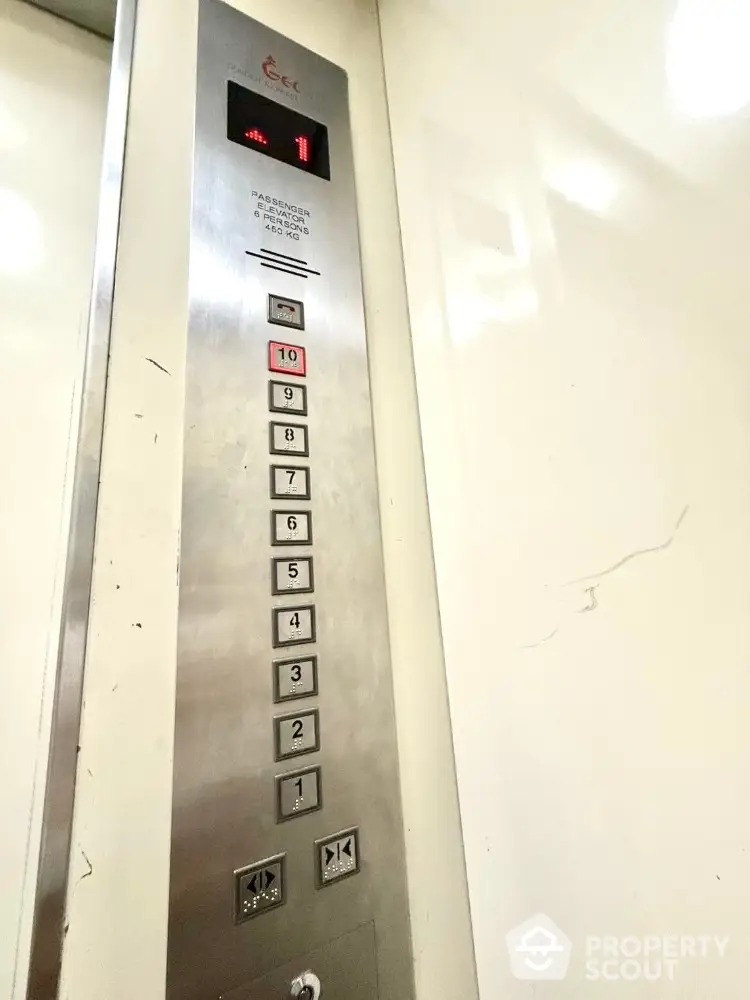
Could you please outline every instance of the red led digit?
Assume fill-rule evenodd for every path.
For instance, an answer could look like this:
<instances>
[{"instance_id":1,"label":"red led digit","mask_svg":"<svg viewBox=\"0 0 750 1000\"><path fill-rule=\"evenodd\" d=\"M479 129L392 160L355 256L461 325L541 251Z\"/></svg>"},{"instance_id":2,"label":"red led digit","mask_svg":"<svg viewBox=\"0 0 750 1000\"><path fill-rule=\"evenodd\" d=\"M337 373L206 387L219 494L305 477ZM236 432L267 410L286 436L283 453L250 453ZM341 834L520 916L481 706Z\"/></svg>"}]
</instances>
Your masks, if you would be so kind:
<instances>
[{"instance_id":1,"label":"red led digit","mask_svg":"<svg viewBox=\"0 0 750 1000\"><path fill-rule=\"evenodd\" d=\"M310 141L308 136L297 136L294 141L297 146L299 161L307 164L310 160Z\"/></svg>"},{"instance_id":2,"label":"red led digit","mask_svg":"<svg viewBox=\"0 0 750 1000\"><path fill-rule=\"evenodd\" d=\"M256 128L245 131L245 138L256 142L262 145L268 145L268 139L262 131Z\"/></svg>"}]
</instances>

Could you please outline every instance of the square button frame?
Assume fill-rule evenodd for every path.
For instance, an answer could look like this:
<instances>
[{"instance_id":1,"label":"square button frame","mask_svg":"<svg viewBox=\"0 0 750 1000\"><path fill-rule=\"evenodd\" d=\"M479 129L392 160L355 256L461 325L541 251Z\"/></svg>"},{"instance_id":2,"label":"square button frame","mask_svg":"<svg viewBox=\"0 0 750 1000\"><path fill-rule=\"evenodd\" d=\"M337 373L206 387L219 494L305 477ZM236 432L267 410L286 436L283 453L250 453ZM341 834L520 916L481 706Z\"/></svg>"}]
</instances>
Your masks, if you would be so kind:
<instances>
[{"instance_id":1,"label":"square button frame","mask_svg":"<svg viewBox=\"0 0 750 1000\"><path fill-rule=\"evenodd\" d=\"M272 557L271 562L271 591L273 596L277 596L314 593L314 569L313 556L308 554L300 556L289 555ZM305 588L283 589L278 589L276 567L280 563L295 562L307 562L309 565L309 586Z\"/></svg>"},{"instance_id":2,"label":"square button frame","mask_svg":"<svg viewBox=\"0 0 750 1000\"><path fill-rule=\"evenodd\" d=\"M320 889L339 883L361 871L361 859L359 827L350 827L336 833L314 841L314 856L316 888ZM321 848L349 836L353 836L356 847L356 866L346 873L328 881L323 880L322 867L320 857Z\"/></svg>"},{"instance_id":3,"label":"square button frame","mask_svg":"<svg viewBox=\"0 0 750 1000\"><path fill-rule=\"evenodd\" d=\"M319 692L318 679L318 654L303 654L302 656L277 659L272 660L272 674L273 700L274 704L284 704L317 696ZM299 663L304 661L310 661L313 675L313 687L311 691L306 691L300 694L281 695L279 685L279 668L292 664Z\"/></svg>"},{"instance_id":4,"label":"square button frame","mask_svg":"<svg viewBox=\"0 0 750 1000\"><path fill-rule=\"evenodd\" d=\"M312 753L319 752L321 748L320 713L319 708L305 708L273 717L274 743L274 761L278 762ZM303 716L313 716L315 721L315 746L285 753L281 753L280 736L280 724Z\"/></svg>"},{"instance_id":5,"label":"square button frame","mask_svg":"<svg viewBox=\"0 0 750 1000\"><path fill-rule=\"evenodd\" d=\"M321 810L323 805L322 770L320 764L309 767L281 774L275 776L275 782L276 818L277 824L293 820L298 818ZM283 815L281 811L281 788L284 781L306 775L312 773L317 773L317 787L318 795L317 804L301 812Z\"/></svg>"},{"instance_id":6,"label":"square button frame","mask_svg":"<svg viewBox=\"0 0 750 1000\"><path fill-rule=\"evenodd\" d=\"M273 455L280 455L289 457L293 459L298 458L308 458L310 454L308 425L304 424L293 423L288 421L269 421L269 452ZM274 429L278 427L283 428L292 428L296 431L299 430L303 432L304 450L301 451L297 450L292 451L279 449L274 446Z\"/></svg>"},{"instance_id":7,"label":"square button frame","mask_svg":"<svg viewBox=\"0 0 750 1000\"><path fill-rule=\"evenodd\" d=\"M290 414L296 416L308 416L307 387L304 383L291 383L273 379L269 379L268 384L268 408L270 412L286 414ZM274 405L273 396L273 392L274 386L287 387L302 393L303 405L303 410L286 407L279 407Z\"/></svg>"},{"instance_id":8,"label":"square button frame","mask_svg":"<svg viewBox=\"0 0 750 1000\"><path fill-rule=\"evenodd\" d=\"M299 605L298 604L281 606L272 608L272 642L273 648L284 648L296 645L309 644L315 643L316 639L316 619L315 604L309 604ZM301 611L310 611L310 637L287 640L282 640L279 635L278 618L280 614L298 612Z\"/></svg>"}]
</instances>

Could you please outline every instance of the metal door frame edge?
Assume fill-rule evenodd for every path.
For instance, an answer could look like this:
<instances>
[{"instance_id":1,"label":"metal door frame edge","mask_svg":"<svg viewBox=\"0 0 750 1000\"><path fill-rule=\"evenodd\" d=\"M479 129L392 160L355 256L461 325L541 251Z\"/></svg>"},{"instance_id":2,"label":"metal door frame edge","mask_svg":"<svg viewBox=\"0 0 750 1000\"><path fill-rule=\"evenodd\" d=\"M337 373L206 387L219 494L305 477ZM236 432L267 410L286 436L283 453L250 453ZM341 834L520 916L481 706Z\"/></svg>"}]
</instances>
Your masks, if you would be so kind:
<instances>
[{"instance_id":1,"label":"metal door frame edge","mask_svg":"<svg viewBox=\"0 0 750 1000\"><path fill-rule=\"evenodd\" d=\"M132 65L138 0L118 0L110 72L99 191L98 217L79 422L58 649L53 695L52 719L32 929L27 1000L56 1000L59 982L64 934L63 930L74 805L84 670L95 545L97 511L107 380Z\"/></svg>"}]
</instances>

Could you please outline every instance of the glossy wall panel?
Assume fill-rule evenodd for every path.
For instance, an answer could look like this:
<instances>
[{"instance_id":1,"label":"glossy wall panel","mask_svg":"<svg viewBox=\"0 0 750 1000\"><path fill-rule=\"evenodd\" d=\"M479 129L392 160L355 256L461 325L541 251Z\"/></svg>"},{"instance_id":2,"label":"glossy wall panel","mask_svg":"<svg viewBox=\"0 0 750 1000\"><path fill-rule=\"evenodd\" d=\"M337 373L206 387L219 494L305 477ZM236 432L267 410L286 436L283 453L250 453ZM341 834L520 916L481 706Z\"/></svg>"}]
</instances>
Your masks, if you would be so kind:
<instances>
[{"instance_id":1,"label":"glossy wall panel","mask_svg":"<svg viewBox=\"0 0 750 1000\"><path fill-rule=\"evenodd\" d=\"M525 996L534 985L516 978L505 944L505 934L537 914L548 914L573 945L565 980L540 987L562 996L595 996L604 990L663 997L689 990L740 998L749 972L744 902L750 888L746 846L750 824L745 792L750 751L745 722L750 704L750 507L746 266L748 254L748 91L746 65L736 39L748 37L745 4L683 3L410 3L382 0L384 50L474 933L481 997ZM648 981L642 965L622 965L647 934L659 939L657 958L670 959L662 936L708 935L705 954L686 955ZM590 940L631 937L606 971Z\"/></svg>"}]
</instances>

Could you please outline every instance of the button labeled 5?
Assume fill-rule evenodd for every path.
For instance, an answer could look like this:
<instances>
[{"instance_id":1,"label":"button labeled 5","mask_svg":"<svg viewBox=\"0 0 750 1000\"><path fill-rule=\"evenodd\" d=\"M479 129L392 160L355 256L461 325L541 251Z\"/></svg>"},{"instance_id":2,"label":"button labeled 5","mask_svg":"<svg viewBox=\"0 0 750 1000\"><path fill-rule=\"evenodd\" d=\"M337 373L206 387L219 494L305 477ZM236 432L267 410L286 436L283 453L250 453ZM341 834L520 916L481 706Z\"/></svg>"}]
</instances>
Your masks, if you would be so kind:
<instances>
[{"instance_id":1,"label":"button labeled 5","mask_svg":"<svg viewBox=\"0 0 750 1000\"><path fill-rule=\"evenodd\" d=\"M281 557L272 559L272 593L276 595L289 592L309 593L314 590L313 569L313 560L311 556L293 558Z\"/></svg>"}]
</instances>

